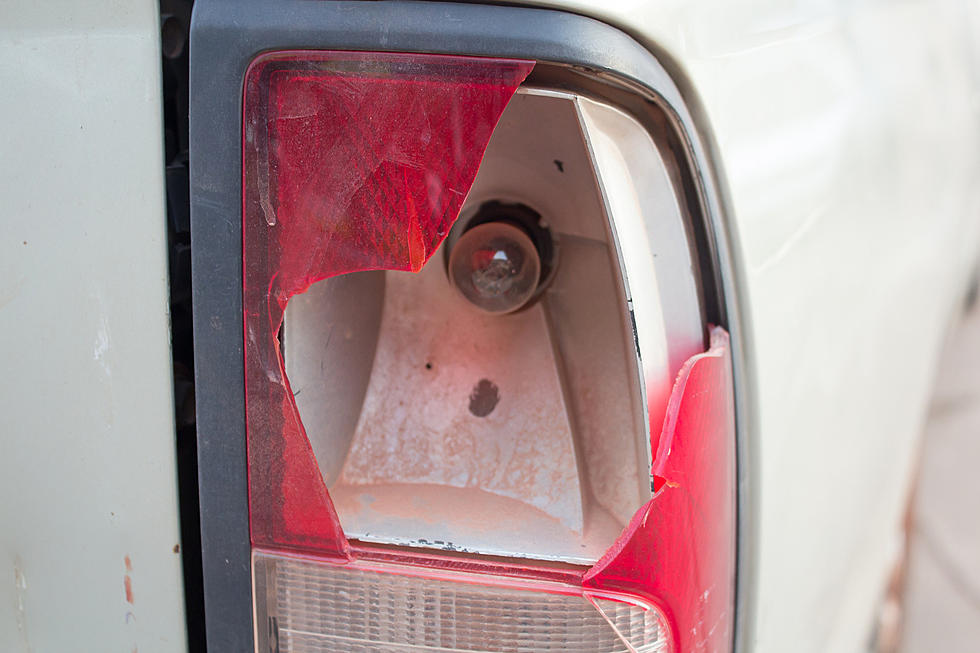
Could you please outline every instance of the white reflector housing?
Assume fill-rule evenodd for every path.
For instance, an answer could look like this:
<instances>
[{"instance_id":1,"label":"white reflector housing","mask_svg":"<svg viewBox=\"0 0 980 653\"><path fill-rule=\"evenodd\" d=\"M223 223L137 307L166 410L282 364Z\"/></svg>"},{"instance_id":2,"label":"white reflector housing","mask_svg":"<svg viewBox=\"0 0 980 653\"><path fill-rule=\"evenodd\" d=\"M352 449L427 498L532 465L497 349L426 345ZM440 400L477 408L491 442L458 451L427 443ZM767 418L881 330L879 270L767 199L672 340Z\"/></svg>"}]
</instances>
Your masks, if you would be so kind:
<instances>
[{"instance_id":1,"label":"white reflector housing","mask_svg":"<svg viewBox=\"0 0 980 653\"><path fill-rule=\"evenodd\" d=\"M420 571L390 565L392 573L315 562L308 560L254 553L257 652L304 653L388 651L399 652L492 652L496 653L550 651L593 653L653 653L667 650L667 633L661 616L655 609L618 600L478 584L485 577L447 572L443 575L460 581L404 575ZM568 586L556 585L556 589L575 591Z\"/></svg>"},{"instance_id":2,"label":"white reflector housing","mask_svg":"<svg viewBox=\"0 0 980 653\"><path fill-rule=\"evenodd\" d=\"M290 300L284 320L284 364L303 425L347 538L366 542L592 565L611 547L632 517L651 498L651 423L658 435L673 382L682 364L705 347L696 265L670 165L642 123L615 108L572 94L522 87L512 99L498 123L455 227L427 265L418 273L374 270L324 279ZM467 224L496 203L536 213L553 238L554 268L538 299L507 315L482 311L454 290L446 271L447 255L462 242ZM499 207L483 215L502 219Z\"/></svg>"}]
</instances>

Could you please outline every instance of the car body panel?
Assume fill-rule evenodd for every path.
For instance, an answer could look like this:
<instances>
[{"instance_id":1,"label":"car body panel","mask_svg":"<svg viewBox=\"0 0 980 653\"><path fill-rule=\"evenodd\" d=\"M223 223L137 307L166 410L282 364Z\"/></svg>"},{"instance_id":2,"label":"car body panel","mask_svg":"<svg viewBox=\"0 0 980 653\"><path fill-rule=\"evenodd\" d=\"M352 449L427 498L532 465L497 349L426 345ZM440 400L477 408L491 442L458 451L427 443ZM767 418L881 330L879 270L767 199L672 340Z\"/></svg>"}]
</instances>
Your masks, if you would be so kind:
<instances>
[{"instance_id":1,"label":"car body panel","mask_svg":"<svg viewBox=\"0 0 980 653\"><path fill-rule=\"evenodd\" d=\"M152 0L125 3L102 0L90 3L6 3L0 10L0 73L5 95L0 107L0 176L4 188L0 213L0 363L6 374L0 389L0 428L4 448L0 461L0 650L45 652L81 650L180 651L186 648L178 512L168 304L158 7Z\"/></svg>"},{"instance_id":2,"label":"car body panel","mask_svg":"<svg viewBox=\"0 0 980 653\"><path fill-rule=\"evenodd\" d=\"M867 643L875 606L899 542L901 516L941 340L974 263L978 238L978 11L976 3L878 0L727 3L723 0L552 0L530 3L587 15L621 28L654 52L676 81L707 135L725 177L743 321L735 325L747 346L750 465L745 466L742 545L743 651L860 651ZM65 651L96 640L106 649L180 650L185 646L180 561L167 303L157 2L101 0L87 4L13 2L0 10L0 72L7 99L0 107L4 200L0 213L0 328L5 336L0 358L9 373L0 393L6 454L0 459L0 557L9 572L0 594L10 608L0 611L0 649Z\"/></svg>"},{"instance_id":3,"label":"car body panel","mask_svg":"<svg viewBox=\"0 0 980 653\"><path fill-rule=\"evenodd\" d=\"M755 391L750 439L754 464L746 480L757 500L740 555L755 558L739 577L740 591L748 593L752 623L743 625L742 642L750 651L858 651L867 647L875 608L900 545L901 522L940 345L975 260L978 228L978 34L980 10L975 2L808 1L804 2L699 0L688 2L556 0L531 3L586 14L620 27L655 51L701 113L702 125L714 135L720 165L729 187L729 213L738 248L749 372Z\"/></svg>"}]
</instances>

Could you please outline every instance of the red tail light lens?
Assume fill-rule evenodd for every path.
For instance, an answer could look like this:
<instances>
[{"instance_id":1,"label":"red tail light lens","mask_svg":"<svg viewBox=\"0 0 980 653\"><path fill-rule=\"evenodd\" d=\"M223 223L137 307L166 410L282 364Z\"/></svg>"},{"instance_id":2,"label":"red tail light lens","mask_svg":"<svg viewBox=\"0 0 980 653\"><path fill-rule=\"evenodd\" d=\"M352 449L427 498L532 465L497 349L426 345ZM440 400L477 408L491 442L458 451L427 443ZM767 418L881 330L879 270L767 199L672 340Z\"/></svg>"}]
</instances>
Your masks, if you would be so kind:
<instances>
[{"instance_id":1,"label":"red tail light lens","mask_svg":"<svg viewBox=\"0 0 980 653\"><path fill-rule=\"evenodd\" d=\"M258 58L246 73L243 166L245 352L251 537L253 545L347 555L347 542L319 473L286 379L277 338L288 299L321 279L361 270L384 269L419 271L449 231L475 175L492 130L511 95L531 70L530 62L415 55L307 52L270 54Z\"/></svg>"},{"instance_id":2,"label":"red tail light lens","mask_svg":"<svg viewBox=\"0 0 980 653\"><path fill-rule=\"evenodd\" d=\"M642 232L650 205L642 176L603 184L597 161L660 166L662 181L670 178L649 138L624 154L610 143L623 117L604 105L545 90L521 89L522 116L564 102L539 128L570 134L582 141L581 160L530 147L512 170L492 156L483 183L473 184L497 122L534 64L526 61L388 53L284 52L261 55L246 72L243 125L243 236L248 483L258 645L285 651L414 650L724 651L730 646L733 593L734 428L731 363L727 334L715 328L704 353L700 322L682 346L654 354L649 342L670 340L669 318L647 332L628 323L635 316L669 311L634 273L653 267L650 250L638 268L618 259L646 246L646 238L619 244L609 223L628 221ZM529 183L560 185L527 164L542 156L556 179L598 186L592 204L558 200L539 213L515 187ZM327 384L361 389L304 398L328 444L338 428L348 434L344 447L314 447L301 419L296 395ZM509 292L504 282L521 281L515 300L463 314L467 301L448 286L459 263L477 303ZM482 232L502 232L521 247L491 252L479 237ZM453 363L421 357L424 352L455 353L446 343L473 350ZM448 235L450 248L480 241L469 251L428 262ZM311 384L305 370L324 366L319 348L340 349ZM290 386L281 334L304 386ZM298 312L283 325L289 299L308 290ZM500 376L472 378L474 356ZM441 401L468 406L466 417L440 408ZM420 534L461 533L462 545ZM614 202L608 195L621 191L640 199ZM330 291L317 294L310 286L329 278ZM417 547L447 549L447 554L418 553ZM445 276L449 294L432 295ZM558 560L555 566L526 562L530 558ZM337 306L357 318L340 321ZM514 261L533 261L526 271Z\"/></svg>"},{"instance_id":3,"label":"red tail light lens","mask_svg":"<svg viewBox=\"0 0 980 653\"><path fill-rule=\"evenodd\" d=\"M657 598L668 608L676 633L677 651L726 651L731 645L731 607L734 595L734 507L732 489L734 481L734 425L731 360L728 335L718 328L712 330L710 350L689 360L679 374L669 402L653 470L660 490L635 516L615 546L584 576L585 586L610 590L619 588Z\"/></svg>"}]
</instances>

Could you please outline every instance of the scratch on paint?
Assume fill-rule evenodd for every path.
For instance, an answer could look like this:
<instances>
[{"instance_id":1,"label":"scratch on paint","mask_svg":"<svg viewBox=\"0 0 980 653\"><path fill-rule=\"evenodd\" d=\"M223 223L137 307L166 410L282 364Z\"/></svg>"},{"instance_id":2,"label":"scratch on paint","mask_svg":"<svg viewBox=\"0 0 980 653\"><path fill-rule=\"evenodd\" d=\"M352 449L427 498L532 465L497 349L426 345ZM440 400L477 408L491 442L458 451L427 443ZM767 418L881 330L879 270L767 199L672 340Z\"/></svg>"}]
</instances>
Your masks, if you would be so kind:
<instances>
[{"instance_id":1,"label":"scratch on paint","mask_svg":"<svg viewBox=\"0 0 980 653\"><path fill-rule=\"evenodd\" d=\"M18 631L21 637L23 645L23 650L29 653L32 651L27 630L26 609L26 593L27 585L22 563L18 555L14 561L14 582L16 597L16 614L15 618Z\"/></svg>"},{"instance_id":2,"label":"scratch on paint","mask_svg":"<svg viewBox=\"0 0 980 653\"><path fill-rule=\"evenodd\" d=\"M804 219L783 242L775 252L771 254L751 272L755 275L760 275L766 272L768 269L782 261L797 243L801 241L806 234L827 212L826 206L820 206L811 211Z\"/></svg>"},{"instance_id":3,"label":"scratch on paint","mask_svg":"<svg viewBox=\"0 0 980 653\"><path fill-rule=\"evenodd\" d=\"M98 363L107 377L111 375L111 368L109 360L110 342L110 330L105 311L100 309L99 325L97 329L93 352L93 360ZM101 309L103 309L103 303L100 296L98 302Z\"/></svg>"},{"instance_id":4,"label":"scratch on paint","mask_svg":"<svg viewBox=\"0 0 980 653\"><path fill-rule=\"evenodd\" d=\"M14 300L18 295L23 282L23 277L19 277L11 280L9 275L6 270L4 272L5 276L2 287L0 285L0 308L2 308Z\"/></svg>"},{"instance_id":5,"label":"scratch on paint","mask_svg":"<svg viewBox=\"0 0 980 653\"><path fill-rule=\"evenodd\" d=\"M133 569L131 558L127 555L124 559L126 573L124 577L124 584L126 601L130 604L134 604L131 573Z\"/></svg>"},{"instance_id":6,"label":"scratch on paint","mask_svg":"<svg viewBox=\"0 0 980 653\"><path fill-rule=\"evenodd\" d=\"M132 578L133 567L131 557L127 554L124 558L125 571L124 580L125 599L130 606L134 606L134 599ZM134 610L127 610L124 619L124 623L128 626L135 623L136 619ZM138 653L138 646L135 642L131 648L132 653ZM135 636L135 631L129 631L134 633Z\"/></svg>"}]
</instances>

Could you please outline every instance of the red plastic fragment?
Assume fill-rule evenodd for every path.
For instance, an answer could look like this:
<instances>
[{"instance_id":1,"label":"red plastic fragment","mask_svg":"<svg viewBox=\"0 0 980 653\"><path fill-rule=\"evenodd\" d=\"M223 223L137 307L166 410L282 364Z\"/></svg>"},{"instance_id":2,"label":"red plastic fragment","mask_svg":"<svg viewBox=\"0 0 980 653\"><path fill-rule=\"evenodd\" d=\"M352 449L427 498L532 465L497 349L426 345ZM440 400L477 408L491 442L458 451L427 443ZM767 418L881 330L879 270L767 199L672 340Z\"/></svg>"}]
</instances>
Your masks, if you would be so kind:
<instances>
[{"instance_id":1,"label":"red plastic fragment","mask_svg":"<svg viewBox=\"0 0 980 653\"><path fill-rule=\"evenodd\" d=\"M245 370L250 521L252 546L307 551L349 557L350 549L322 479L285 376L278 335L288 299L321 279L355 271L381 269L418 271L441 243L455 220L472 183L493 130L511 96L533 67L533 62L434 55L308 51L272 53L258 57L246 71L243 125L243 227Z\"/></svg>"},{"instance_id":2,"label":"red plastic fragment","mask_svg":"<svg viewBox=\"0 0 980 653\"><path fill-rule=\"evenodd\" d=\"M674 634L674 653L702 651L713 653L730 650L733 624L735 547L734 536L735 489L734 480L734 411L731 359L728 333L717 327L711 330L711 349L688 360L679 373L669 400L652 472L659 481L656 493L635 515L618 540L582 580L586 587L639 594L663 607Z\"/></svg>"}]
</instances>

